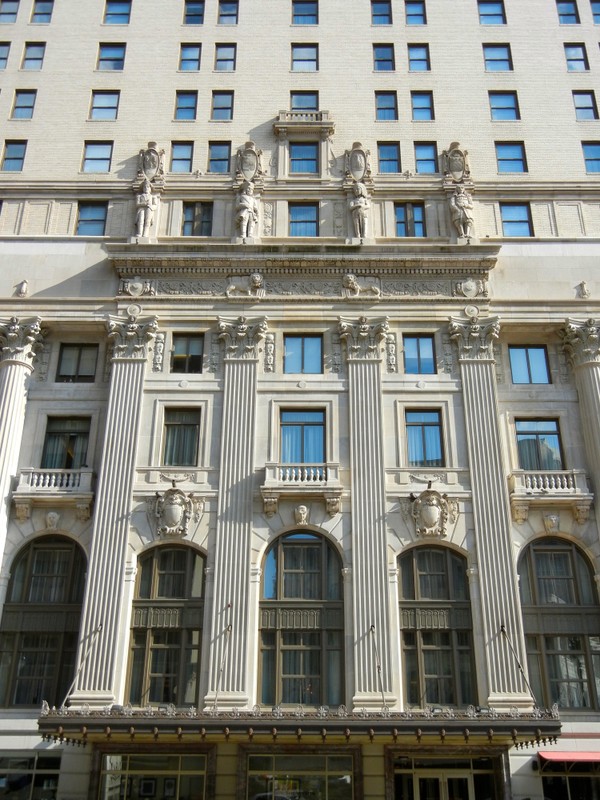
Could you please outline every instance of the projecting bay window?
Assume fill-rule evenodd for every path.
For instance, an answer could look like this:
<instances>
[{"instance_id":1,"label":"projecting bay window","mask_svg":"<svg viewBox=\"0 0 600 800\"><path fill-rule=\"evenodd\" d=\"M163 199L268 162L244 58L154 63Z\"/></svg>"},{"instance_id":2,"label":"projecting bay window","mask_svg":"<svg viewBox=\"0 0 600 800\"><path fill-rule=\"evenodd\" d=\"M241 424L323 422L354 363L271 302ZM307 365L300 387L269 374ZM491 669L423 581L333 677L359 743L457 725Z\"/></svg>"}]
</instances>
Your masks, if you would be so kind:
<instances>
[{"instance_id":1,"label":"projecting bay window","mask_svg":"<svg viewBox=\"0 0 600 800\"><path fill-rule=\"evenodd\" d=\"M261 703L267 705L291 704L296 705L338 705L344 701L343 676L343 615L341 573L341 564L338 556L324 538L308 532L297 531L279 538L268 550L264 562L260 621L260 664L259 695ZM314 624L307 628L305 620L310 617Z\"/></svg>"},{"instance_id":2,"label":"projecting bay window","mask_svg":"<svg viewBox=\"0 0 600 800\"><path fill-rule=\"evenodd\" d=\"M129 677L129 702L137 706L172 703L177 706L196 706L198 702L204 590L204 556L188 547L157 547L143 557L139 565L133 609Z\"/></svg>"},{"instance_id":3,"label":"projecting bay window","mask_svg":"<svg viewBox=\"0 0 600 800\"><path fill-rule=\"evenodd\" d=\"M162 465L167 466L197 466L198 456L200 421L200 410L196 408L166 408L164 412L164 447Z\"/></svg>"},{"instance_id":4,"label":"projecting bay window","mask_svg":"<svg viewBox=\"0 0 600 800\"><path fill-rule=\"evenodd\" d=\"M465 559L447 548L435 547L413 548L399 559L401 577L400 590L400 609L402 645L405 667L405 685L407 701L410 705L421 708L428 704L463 706L476 702L475 675L471 612Z\"/></svg>"}]
</instances>

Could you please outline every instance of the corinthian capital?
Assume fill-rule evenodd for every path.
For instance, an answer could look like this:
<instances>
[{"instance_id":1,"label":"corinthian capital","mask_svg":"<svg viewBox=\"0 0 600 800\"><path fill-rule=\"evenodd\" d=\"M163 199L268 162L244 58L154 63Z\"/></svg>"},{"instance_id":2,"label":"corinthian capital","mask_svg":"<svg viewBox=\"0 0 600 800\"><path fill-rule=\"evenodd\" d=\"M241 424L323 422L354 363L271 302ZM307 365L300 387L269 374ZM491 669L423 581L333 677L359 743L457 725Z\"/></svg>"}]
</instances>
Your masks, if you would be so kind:
<instances>
[{"instance_id":1,"label":"corinthian capital","mask_svg":"<svg viewBox=\"0 0 600 800\"><path fill-rule=\"evenodd\" d=\"M498 338L500 329L499 319L497 317L485 319L481 319L477 317L472 317L468 319L461 319L451 318L449 324L449 336L456 344L460 360L482 360L493 359L493 341Z\"/></svg>"},{"instance_id":2,"label":"corinthian capital","mask_svg":"<svg viewBox=\"0 0 600 800\"><path fill-rule=\"evenodd\" d=\"M569 319L560 333L563 343L563 347L566 355L573 368L587 363L600 363L600 326L594 318L583 321Z\"/></svg>"},{"instance_id":3,"label":"corinthian capital","mask_svg":"<svg viewBox=\"0 0 600 800\"><path fill-rule=\"evenodd\" d=\"M15 361L32 368L31 363L37 349L41 346L43 334L41 327L41 319L36 317L19 321L15 316L7 320L0 320L0 362Z\"/></svg>"},{"instance_id":4,"label":"corinthian capital","mask_svg":"<svg viewBox=\"0 0 600 800\"><path fill-rule=\"evenodd\" d=\"M108 315L107 320L108 337L114 341L113 360L131 359L146 360L148 353L148 344L155 338L158 328L157 317L150 317L142 320L130 313L126 318L122 318Z\"/></svg>"},{"instance_id":5,"label":"corinthian capital","mask_svg":"<svg viewBox=\"0 0 600 800\"><path fill-rule=\"evenodd\" d=\"M369 322L366 317L362 316L356 321L340 318L338 329L340 339L346 343L347 360L362 359L375 359L380 358L380 343L386 339L389 332L388 317Z\"/></svg>"},{"instance_id":6,"label":"corinthian capital","mask_svg":"<svg viewBox=\"0 0 600 800\"><path fill-rule=\"evenodd\" d=\"M258 357L258 344L265 336L268 331L266 317L251 322L245 317L239 317L234 320L219 318L218 329L218 338L225 344L225 359L253 359Z\"/></svg>"}]
</instances>

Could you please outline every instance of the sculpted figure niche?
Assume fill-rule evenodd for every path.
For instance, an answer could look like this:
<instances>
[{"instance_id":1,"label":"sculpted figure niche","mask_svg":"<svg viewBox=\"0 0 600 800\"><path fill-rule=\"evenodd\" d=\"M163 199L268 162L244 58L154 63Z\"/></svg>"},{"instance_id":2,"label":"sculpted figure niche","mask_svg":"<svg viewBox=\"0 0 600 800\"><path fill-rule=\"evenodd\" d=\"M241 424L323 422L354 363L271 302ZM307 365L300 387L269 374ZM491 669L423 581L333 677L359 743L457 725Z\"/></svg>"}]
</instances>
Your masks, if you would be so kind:
<instances>
[{"instance_id":1,"label":"sculpted figure niche","mask_svg":"<svg viewBox=\"0 0 600 800\"><path fill-rule=\"evenodd\" d=\"M351 212L354 232L354 236L362 241L368 236L368 211L370 204L367 189L364 183L356 181L353 186L353 191L354 197L350 198L349 203L349 208Z\"/></svg>"},{"instance_id":2,"label":"sculpted figure niche","mask_svg":"<svg viewBox=\"0 0 600 800\"><path fill-rule=\"evenodd\" d=\"M159 197L153 194L152 186L149 180L145 178L136 197L136 212L135 235L138 237L149 237L155 214L159 204Z\"/></svg>"},{"instance_id":3,"label":"sculpted figure niche","mask_svg":"<svg viewBox=\"0 0 600 800\"><path fill-rule=\"evenodd\" d=\"M473 214L473 203L471 195L467 192L462 184L458 184L449 199L449 203L452 222L457 231L457 235L462 238L468 238L472 236L472 231L474 219Z\"/></svg>"},{"instance_id":4,"label":"sculpted figure niche","mask_svg":"<svg viewBox=\"0 0 600 800\"><path fill-rule=\"evenodd\" d=\"M258 222L258 214L259 208L258 201L254 195L254 187L253 183L249 181L245 181L242 185L236 199L236 226L238 234L243 240L253 237L255 229Z\"/></svg>"}]
</instances>

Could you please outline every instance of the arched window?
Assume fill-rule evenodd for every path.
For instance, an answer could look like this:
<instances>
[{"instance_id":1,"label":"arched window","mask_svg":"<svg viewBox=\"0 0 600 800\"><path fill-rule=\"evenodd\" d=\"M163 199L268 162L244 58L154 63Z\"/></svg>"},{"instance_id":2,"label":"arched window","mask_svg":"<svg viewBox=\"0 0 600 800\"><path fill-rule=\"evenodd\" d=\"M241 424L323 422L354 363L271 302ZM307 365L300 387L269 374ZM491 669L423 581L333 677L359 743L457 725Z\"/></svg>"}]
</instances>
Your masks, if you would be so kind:
<instances>
[{"instance_id":1,"label":"arched window","mask_svg":"<svg viewBox=\"0 0 600 800\"><path fill-rule=\"evenodd\" d=\"M139 563L133 607L129 680L129 701L136 706L171 703L177 706L198 705L198 697L204 599L204 575L205 559L201 554L187 546L158 546L143 556Z\"/></svg>"},{"instance_id":2,"label":"arched window","mask_svg":"<svg viewBox=\"0 0 600 800\"><path fill-rule=\"evenodd\" d=\"M585 710L600 709L600 609L590 566L581 552L573 543L554 537L540 538L527 547L519 563L520 586L530 681L538 705L549 707L555 703L564 708Z\"/></svg>"},{"instance_id":3,"label":"arched window","mask_svg":"<svg viewBox=\"0 0 600 800\"><path fill-rule=\"evenodd\" d=\"M4 706L39 706L45 700L51 705L61 706L73 679L86 567L84 553L75 542L60 536L44 536L27 545L17 556L14 562L0 629L0 703Z\"/></svg>"},{"instance_id":4,"label":"arched window","mask_svg":"<svg viewBox=\"0 0 600 800\"><path fill-rule=\"evenodd\" d=\"M400 612L406 703L419 708L431 703L453 706L462 706L477 702L474 670L471 611L465 559L448 548L436 547L418 547L411 550L399 558L401 575L400 590Z\"/></svg>"},{"instance_id":5,"label":"arched window","mask_svg":"<svg viewBox=\"0 0 600 800\"><path fill-rule=\"evenodd\" d=\"M280 537L269 549L264 559L260 621L261 665L259 688L259 701L266 705L290 704L323 705L337 705L344 702L343 669L343 609L340 559L323 537L307 532L297 531Z\"/></svg>"}]
</instances>

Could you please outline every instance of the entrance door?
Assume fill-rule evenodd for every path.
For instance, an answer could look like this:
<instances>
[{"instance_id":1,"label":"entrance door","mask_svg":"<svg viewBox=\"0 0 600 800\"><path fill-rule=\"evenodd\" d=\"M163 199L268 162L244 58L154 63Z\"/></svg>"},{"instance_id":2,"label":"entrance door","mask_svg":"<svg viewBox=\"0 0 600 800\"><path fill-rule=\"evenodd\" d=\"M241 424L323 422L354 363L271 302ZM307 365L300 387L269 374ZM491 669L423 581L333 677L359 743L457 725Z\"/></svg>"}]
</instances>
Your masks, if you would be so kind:
<instances>
[{"instance_id":1,"label":"entrance door","mask_svg":"<svg viewBox=\"0 0 600 800\"><path fill-rule=\"evenodd\" d=\"M469 774L461 775L445 773L437 774L438 775L425 776L421 774L417 777L416 784L416 791L414 800L475 800L475 797L472 778Z\"/></svg>"}]
</instances>

